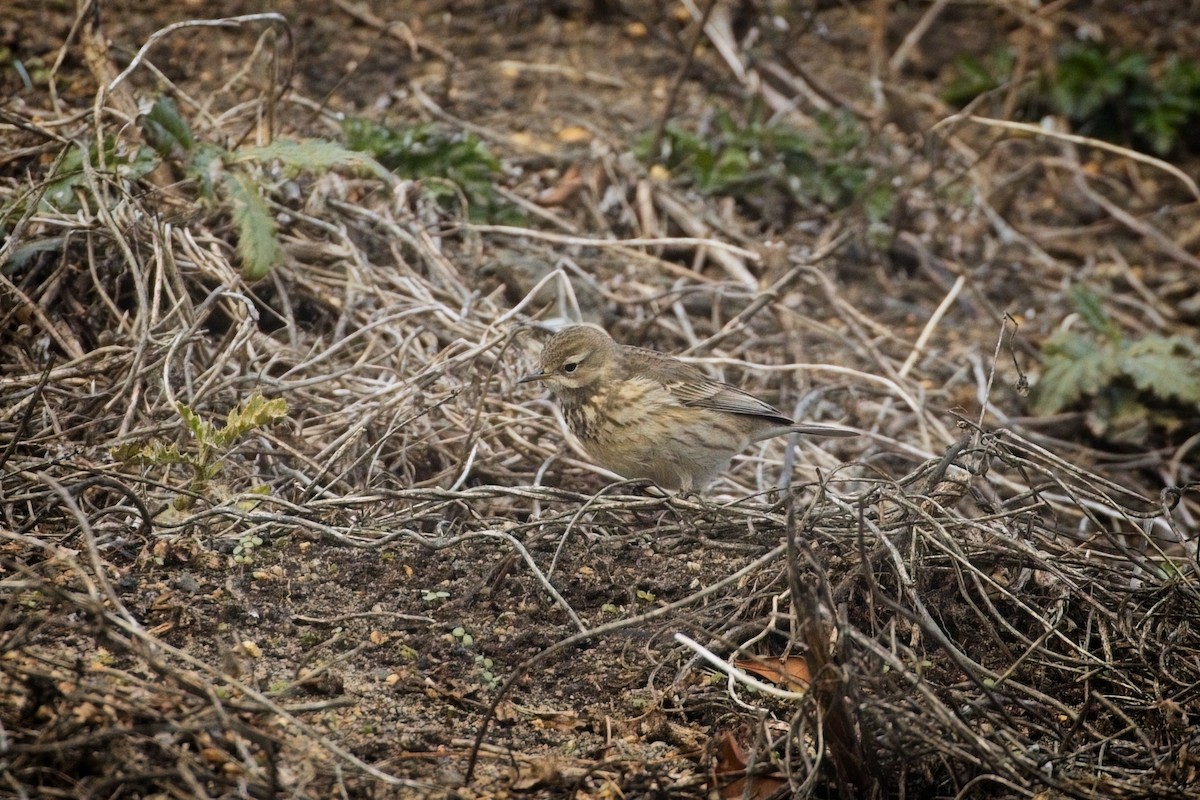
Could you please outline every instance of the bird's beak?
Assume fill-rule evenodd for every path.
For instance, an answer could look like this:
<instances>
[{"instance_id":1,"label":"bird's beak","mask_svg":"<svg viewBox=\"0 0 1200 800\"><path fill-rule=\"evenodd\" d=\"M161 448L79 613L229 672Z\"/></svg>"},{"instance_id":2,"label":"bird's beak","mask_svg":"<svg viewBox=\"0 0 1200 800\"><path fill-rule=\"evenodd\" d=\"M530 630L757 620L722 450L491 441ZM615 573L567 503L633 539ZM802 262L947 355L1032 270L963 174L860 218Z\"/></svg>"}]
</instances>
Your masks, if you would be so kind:
<instances>
[{"instance_id":1,"label":"bird's beak","mask_svg":"<svg viewBox=\"0 0 1200 800\"><path fill-rule=\"evenodd\" d=\"M543 380L549 377L544 371L541 371L524 376L517 381L520 384L528 383Z\"/></svg>"}]
</instances>

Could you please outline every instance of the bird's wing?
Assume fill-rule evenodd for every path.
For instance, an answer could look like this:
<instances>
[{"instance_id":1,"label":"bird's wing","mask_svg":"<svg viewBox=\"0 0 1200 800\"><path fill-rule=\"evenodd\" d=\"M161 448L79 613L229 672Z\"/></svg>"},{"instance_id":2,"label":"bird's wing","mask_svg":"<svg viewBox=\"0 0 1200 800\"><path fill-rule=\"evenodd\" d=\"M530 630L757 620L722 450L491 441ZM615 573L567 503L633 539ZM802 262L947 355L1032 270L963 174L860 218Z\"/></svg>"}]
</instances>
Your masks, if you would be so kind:
<instances>
[{"instance_id":1,"label":"bird's wing","mask_svg":"<svg viewBox=\"0 0 1200 800\"><path fill-rule=\"evenodd\" d=\"M750 394L732 385L711 379L697 368L666 355L639 348L626 348L625 355L631 365L644 369L646 374L652 376L659 382L684 406L716 410L765 418L783 425L792 425L793 421L773 406Z\"/></svg>"},{"instance_id":2,"label":"bird's wing","mask_svg":"<svg viewBox=\"0 0 1200 800\"><path fill-rule=\"evenodd\" d=\"M706 380L702 382L671 385L669 389L684 405L767 418L785 425L792 425L792 420L777 409L764 401L734 386L713 380Z\"/></svg>"}]
</instances>

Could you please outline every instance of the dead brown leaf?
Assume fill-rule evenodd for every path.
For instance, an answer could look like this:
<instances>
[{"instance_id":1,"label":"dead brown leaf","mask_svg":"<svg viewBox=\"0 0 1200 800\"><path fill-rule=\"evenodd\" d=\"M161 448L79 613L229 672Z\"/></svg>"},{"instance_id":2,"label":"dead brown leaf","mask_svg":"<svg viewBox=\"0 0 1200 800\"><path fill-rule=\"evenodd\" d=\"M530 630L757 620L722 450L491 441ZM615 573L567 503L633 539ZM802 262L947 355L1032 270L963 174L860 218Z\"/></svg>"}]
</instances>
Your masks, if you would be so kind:
<instances>
[{"instance_id":1,"label":"dead brown leaf","mask_svg":"<svg viewBox=\"0 0 1200 800\"><path fill-rule=\"evenodd\" d=\"M713 785L718 788L721 797L727 800L737 800L745 798L751 800L762 800L770 796L788 783L785 779L777 775L745 775L748 759L744 750L731 731L725 731L717 741L716 748L716 756L712 771Z\"/></svg>"},{"instance_id":2,"label":"dead brown leaf","mask_svg":"<svg viewBox=\"0 0 1200 800\"><path fill-rule=\"evenodd\" d=\"M734 660L734 667L792 691L804 691L812 683L806 659L802 656L790 656L786 658L770 661L760 658Z\"/></svg>"}]
</instances>

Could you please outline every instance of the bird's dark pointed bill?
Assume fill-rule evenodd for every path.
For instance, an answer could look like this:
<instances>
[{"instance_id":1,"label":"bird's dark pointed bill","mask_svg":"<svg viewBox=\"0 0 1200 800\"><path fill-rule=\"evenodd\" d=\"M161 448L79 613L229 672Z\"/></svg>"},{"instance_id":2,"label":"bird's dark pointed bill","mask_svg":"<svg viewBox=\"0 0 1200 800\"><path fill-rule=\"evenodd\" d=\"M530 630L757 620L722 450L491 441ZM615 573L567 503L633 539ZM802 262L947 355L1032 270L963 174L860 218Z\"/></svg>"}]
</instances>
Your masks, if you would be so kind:
<instances>
[{"instance_id":1,"label":"bird's dark pointed bill","mask_svg":"<svg viewBox=\"0 0 1200 800\"><path fill-rule=\"evenodd\" d=\"M542 380L548 377L545 372L537 372L523 377L518 380L518 383L527 383Z\"/></svg>"}]
</instances>

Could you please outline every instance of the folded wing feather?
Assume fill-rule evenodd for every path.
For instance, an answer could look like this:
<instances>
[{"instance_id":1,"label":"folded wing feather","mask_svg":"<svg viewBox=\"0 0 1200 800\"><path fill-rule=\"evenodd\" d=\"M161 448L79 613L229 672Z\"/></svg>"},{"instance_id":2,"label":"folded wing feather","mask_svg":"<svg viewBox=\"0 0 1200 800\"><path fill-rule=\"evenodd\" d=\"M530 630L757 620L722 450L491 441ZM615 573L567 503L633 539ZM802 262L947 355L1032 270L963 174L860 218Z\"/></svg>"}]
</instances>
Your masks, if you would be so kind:
<instances>
[{"instance_id":1,"label":"folded wing feather","mask_svg":"<svg viewBox=\"0 0 1200 800\"><path fill-rule=\"evenodd\" d=\"M684 406L717 410L733 413L761 417L781 425L792 425L793 421L773 406L734 386L710 378L697 368L655 352L638 348L626 348L625 357L646 367L653 364L655 377L661 379L662 385Z\"/></svg>"}]
</instances>

